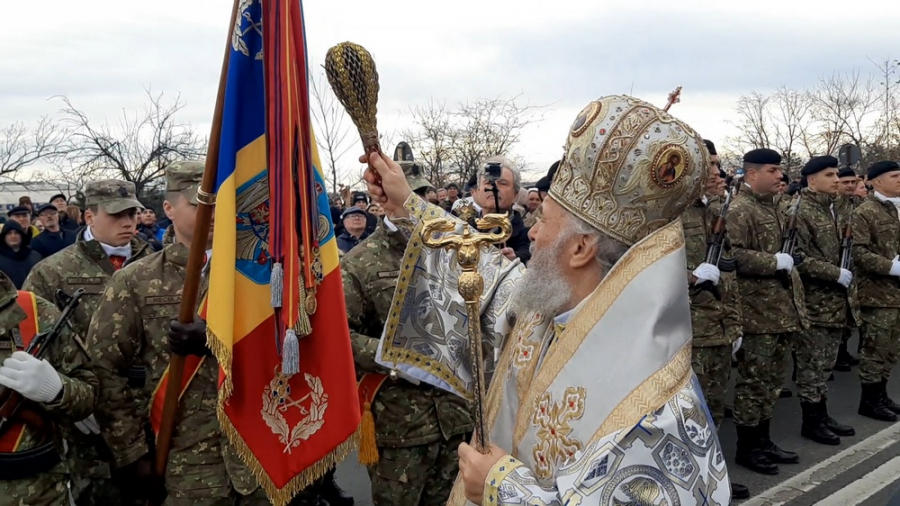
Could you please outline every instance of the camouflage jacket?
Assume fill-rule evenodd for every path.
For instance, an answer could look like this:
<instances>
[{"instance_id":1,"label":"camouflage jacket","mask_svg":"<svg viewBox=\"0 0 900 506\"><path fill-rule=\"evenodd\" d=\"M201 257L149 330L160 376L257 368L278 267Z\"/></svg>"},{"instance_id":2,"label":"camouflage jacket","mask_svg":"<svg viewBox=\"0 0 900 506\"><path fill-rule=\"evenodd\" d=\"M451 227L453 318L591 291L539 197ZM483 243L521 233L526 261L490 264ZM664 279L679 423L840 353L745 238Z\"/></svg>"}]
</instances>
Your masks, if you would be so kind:
<instances>
[{"instance_id":1,"label":"camouflage jacket","mask_svg":"<svg viewBox=\"0 0 900 506\"><path fill-rule=\"evenodd\" d=\"M743 333L748 334L782 333L800 331L807 326L802 284L795 268L791 271L791 288L785 288L776 276L777 261L774 255L781 250L783 218L778 211L772 196L757 195L746 185L734 199L728 217L728 233L733 247L732 252L738 265L738 285L740 290Z\"/></svg>"},{"instance_id":2,"label":"camouflage jacket","mask_svg":"<svg viewBox=\"0 0 900 506\"><path fill-rule=\"evenodd\" d=\"M71 320L75 332L82 337L86 337L92 314L96 309L100 296L106 283L115 270L106 253L96 240L84 241L84 228L79 233L74 244L41 261L34 267L23 285L23 289L32 291L51 302L55 300L55 293L58 288L71 295L78 289L84 289L85 293ZM131 263L152 253L152 247L135 237L131 242L132 256L127 263Z\"/></svg>"},{"instance_id":3,"label":"camouflage jacket","mask_svg":"<svg viewBox=\"0 0 900 506\"><path fill-rule=\"evenodd\" d=\"M853 257L858 279L859 305L863 307L885 307L900 308L900 278L889 275L893 260L900 252L900 220L897 209L891 202L882 202L873 194L855 209L852 216L853 244Z\"/></svg>"},{"instance_id":4,"label":"camouflage jacket","mask_svg":"<svg viewBox=\"0 0 900 506\"><path fill-rule=\"evenodd\" d=\"M168 365L167 331L172 320L177 320L189 251L183 244L175 243L116 272L108 282L90 326L88 345L95 353L94 365L100 384L96 417L118 465L128 465L149 451L143 427L148 420L148 409L139 409L127 382L127 369L139 364L147 369L147 388L152 392L160 382ZM169 493L182 498L227 497L232 487L245 494L257 489L257 483L248 470L237 458L220 427L216 412L218 392L218 365L214 357L207 356L181 399L169 460L166 482ZM206 288L202 285L198 304Z\"/></svg>"},{"instance_id":5,"label":"camouflage jacket","mask_svg":"<svg viewBox=\"0 0 900 506\"><path fill-rule=\"evenodd\" d=\"M712 292L689 285L693 334L693 346L700 347L730 344L742 335L740 320L740 303L737 297L737 283L734 273L723 272L717 288L722 298L718 300ZM708 236L711 232L712 223L717 213L709 206L698 200L694 205L688 207L682 216L684 232L688 274L706 260L708 245ZM727 250L722 258L727 257Z\"/></svg>"},{"instance_id":6,"label":"camouflage jacket","mask_svg":"<svg viewBox=\"0 0 900 506\"><path fill-rule=\"evenodd\" d=\"M826 194L813 192L806 187L802 191L797 223L798 231L798 239L796 251L804 260L796 268L800 274L805 292L806 308L810 323L818 326L837 328L847 325L848 306L852 314L853 320L858 321L858 306L852 296L855 292L855 284L851 284L848 298L848 290L837 282L840 275L841 243L847 216L840 216L840 207L836 199Z\"/></svg>"},{"instance_id":7,"label":"camouflage jacket","mask_svg":"<svg viewBox=\"0 0 900 506\"><path fill-rule=\"evenodd\" d=\"M390 371L375 363L377 347L387 319L407 240L400 231L390 232L382 225L368 238L342 257L341 266L351 338L358 373L387 373ZM467 402L457 396L424 384L417 385L401 380L393 381L389 379L383 384L372 405L378 446L403 447L422 445L455 435L471 432L474 425Z\"/></svg>"},{"instance_id":8,"label":"camouflage jacket","mask_svg":"<svg viewBox=\"0 0 900 506\"><path fill-rule=\"evenodd\" d=\"M68 330L64 330L45 359L53 365L61 377L63 388L61 397L54 402L42 404L34 408L46 414L47 427L40 430L26 427L19 447L20 451L31 449L50 442L54 442L61 455L64 451L62 430L72 428L73 423L87 418L94 409L97 380L87 358L75 341L75 336ZM23 480L4 480L0 476L0 505L35 506L58 505L68 505L66 485L67 463L61 463L49 472ZM15 301L16 294L15 287L3 276L0 286L0 363L11 355L13 346L12 333L25 318L25 314ZM36 297L36 314L40 331L50 329L61 314L56 306L42 298Z\"/></svg>"}]
</instances>

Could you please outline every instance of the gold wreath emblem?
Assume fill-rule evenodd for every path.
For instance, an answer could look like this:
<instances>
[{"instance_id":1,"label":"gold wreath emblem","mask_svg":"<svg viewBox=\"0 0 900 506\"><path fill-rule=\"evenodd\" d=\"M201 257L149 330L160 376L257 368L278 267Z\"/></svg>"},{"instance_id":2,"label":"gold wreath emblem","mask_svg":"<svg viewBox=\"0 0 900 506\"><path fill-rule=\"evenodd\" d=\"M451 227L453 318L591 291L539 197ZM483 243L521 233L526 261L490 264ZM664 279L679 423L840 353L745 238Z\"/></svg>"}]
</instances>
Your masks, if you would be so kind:
<instances>
[{"instance_id":1,"label":"gold wreath emblem","mask_svg":"<svg viewBox=\"0 0 900 506\"><path fill-rule=\"evenodd\" d=\"M261 412L263 418L274 434L278 436L279 442L285 445L283 452L290 454L292 450L316 433L324 424L324 414L328 405L328 396L323 389L321 379L308 374L304 374L310 392L298 400L292 400L289 379L276 369L275 376L263 392L263 406ZM303 416L299 422L291 428L283 414L287 412L289 408L297 408ZM303 404L306 400L310 401L308 405Z\"/></svg>"}]
</instances>

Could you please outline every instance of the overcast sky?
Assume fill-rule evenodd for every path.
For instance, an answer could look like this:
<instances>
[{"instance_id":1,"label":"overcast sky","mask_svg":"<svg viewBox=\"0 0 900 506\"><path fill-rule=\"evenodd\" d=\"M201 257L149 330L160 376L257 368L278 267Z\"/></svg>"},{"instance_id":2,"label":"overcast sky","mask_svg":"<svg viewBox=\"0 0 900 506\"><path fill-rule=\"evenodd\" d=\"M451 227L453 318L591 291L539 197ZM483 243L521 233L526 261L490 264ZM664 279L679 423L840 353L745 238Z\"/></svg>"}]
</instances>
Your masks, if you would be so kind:
<instances>
[{"instance_id":1,"label":"overcast sky","mask_svg":"<svg viewBox=\"0 0 900 506\"><path fill-rule=\"evenodd\" d=\"M626 92L662 106L673 87L683 86L682 102L671 111L710 139L721 141L733 131L726 121L733 118L736 99L751 90L765 92L784 85L797 88L813 86L820 76L839 70L875 70L867 58L900 57L900 2L890 0L822 1L794 0L714 1L688 0L609 2L597 0L450 0L304 0L309 52L317 71L329 46L349 39L372 51L381 77L379 126L383 132L406 127L409 107L432 100L451 102L522 94L531 104L548 105L541 123L529 127L516 151L541 173L559 156L569 126L580 109L595 97ZM61 102L49 98L63 93L94 119L113 119L123 111L143 108L146 88L180 95L187 105L181 116L206 133L211 116L231 6L229 0L92 0L85 2L40 0L6 2L0 45L0 126L15 121L30 122L59 110ZM348 171L357 171L356 150L344 160Z\"/></svg>"}]
</instances>

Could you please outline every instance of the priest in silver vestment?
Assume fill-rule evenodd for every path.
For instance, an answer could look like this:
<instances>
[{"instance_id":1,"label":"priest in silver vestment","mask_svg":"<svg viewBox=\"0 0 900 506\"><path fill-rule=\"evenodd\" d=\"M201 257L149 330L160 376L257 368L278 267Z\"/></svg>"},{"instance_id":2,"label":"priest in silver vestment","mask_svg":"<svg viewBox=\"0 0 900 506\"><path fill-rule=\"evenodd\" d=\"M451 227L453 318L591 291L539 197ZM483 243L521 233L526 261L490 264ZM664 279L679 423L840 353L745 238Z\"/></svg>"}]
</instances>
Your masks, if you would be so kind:
<instances>
[{"instance_id":1,"label":"priest in silver vestment","mask_svg":"<svg viewBox=\"0 0 900 506\"><path fill-rule=\"evenodd\" d=\"M716 430L691 367L691 319L685 270L684 239L679 215L703 192L709 162L701 136L687 125L651 104L626 96L608 96L593 101L579 113L568 133L565 153L541 210L543 218L530 230L533 256L526 271L517 261L509 262L495 248L483 247L479 267L485 278L481 324L484 339L502 352L484 357L497 362L484 405L492 445L485 455L466 444L459 446L460 472L448 505L728 505L731 497L728 475ZM447 214L411 193L399 165L376 153L360 160L370 164L366 174L370 192L409 238L389 320L379 345L378 360L384 365L471 399L472 376L467 363L465 311L455 283L458 276L455 253L423 247L422 223ZM376 185L373 170L381 174L381 186Z\"/></svg>"}]
</instances>

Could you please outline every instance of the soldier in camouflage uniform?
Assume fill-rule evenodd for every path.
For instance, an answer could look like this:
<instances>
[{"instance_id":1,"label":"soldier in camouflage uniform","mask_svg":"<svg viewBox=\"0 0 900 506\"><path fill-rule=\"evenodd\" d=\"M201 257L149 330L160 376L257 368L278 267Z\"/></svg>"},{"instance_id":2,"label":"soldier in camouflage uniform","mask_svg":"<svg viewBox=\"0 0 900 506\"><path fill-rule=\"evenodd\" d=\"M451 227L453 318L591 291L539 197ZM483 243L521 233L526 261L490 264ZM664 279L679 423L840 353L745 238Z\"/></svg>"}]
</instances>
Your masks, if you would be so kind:
<instances>
[{"instance_id":1,"label":"soldier in camouflage uniform","mask_svg":"<svg viewBox=\"0 0 900 506\"><path fill-rule=\"evenodd\" d=\"M737 284L734 272L735 266L733 260L724 256L717 266L706 262L706 254L712 235L712 226L720 211L715 204L721 196L721 181L718 157L713 142L706 140L706 145L710 155L710 172L705 195L686 210L682 216L685 241L693 333L692 348L692 368L698 379L714 422L718 428L724 419L727 386L731 370L732 355L740 346L742 335L740 320L740 303L737 297ZM732 483L732 498L745 499L749 497L747 486Z\"/></svg>"},{"instance_id":2,"label":"soldier in camouflage uniform","mask_svg":"<svg viewBox=\"0 0 900 506\"><path fill-rule=\"evenodd\" d=\"M887 396L886 386L900 351L900 251L900 220L898 214L900 207L900 165L892 160L874 163L867 171L867 179L874 189L873 193L855 209L852 218L852 226L854 237L853 254L858 280L859 303L861 307L862 326L860 335L862 342L859 370L862 393L858 414L883 421L896 421L900 407Z\"/></svg>"},{"instance_id":3,"label":"soldier in camouflage uniform","mask_svg":"<svg viewBox=\"0 0 900 506\"><path fill-rule=\"evenodd\" d=\"M780 252L784 219L779 213L773 198L781 184L780 155L772 150L758 149L744 155L744 187L735 198L728 217L728 229L736 262L742 307L743 344L737 355L740 378L735 388L734 419L738 435L736 463L762 474L778 474L777 463L798 463L800 458L796 453L783 450L770 440L770 426L774 405L779 395L784 378L786 357L793 334L802 330L805 320L802 286L793 266L800 261ZM780 272L793 278L786 289L776 273Z\"/></svg>"},{"instance_id":4,"label":"soldier in camouflage uniform","mask_svg":"<svg viewBox=\"0 0 900 506\"><path fill-rule=\"evenodd\" d=\"M250 471L240 460L220 428L216 413L219 365L206 345L206 325L201 319L185 326L177 321L197 206L197 192L204 168L204 162L188 161L174 164L166 169L167 196L163 206L171 225L175 240L157 252L120 270L109 280L90 326L89 345L95 352L95 368L99 381L99 398L96 416L129 488L146 497L162 496L161 479L153 471L154 453L143 428L148 421L148 412L135 403L125 372L136 364L146 365L148 374L148 388L154 389L162 379L169 362L169 352L205 357L181 398L165 480L166 505L262 505L270 503ZM208 261L201 283L201 298L207 287ZM314 505L316 501L301 497L295 503ZM212 227L208 237L208 246L212 241Z\"/></svg>"},{"instance_id":5,"label":"soldier in camouflage uniform","mask_svg":"<svg viewBox=\"0 0 900 506\"><path fill-rule=\"evenodd\" d=\"M853 211L862 201L855 193L857 185L860 179L852 168L844 167L838 172L839 184L839 195L837 199L835 208L841 219L848 221ZM848 325L844 328L834 369L836 371L849 372L853 366L858 365L859 360L848 352L847 344L852 335L853 329L858 327L860 322L857 317L856 321L848 316Z\"/></svg>"},{"instance_id":6,"label":"soldier in camouflage uniform","mask_svg":"<svg viewBox=\"0 0 900 506\"><path fill-rule=\"evenodd\" d=\"M40 428L26 424L20 441L14 441L20 427L8 427L6 433L0 435L0 448L6 443L13 443L0 451L13 451L9 453L0 453L0 506L69 506L70 469L64 455L63 435L57 428L61 426L69 426L89 416L94 407L97 382L86 356L75 341L76 337L65 328L44 360L39 360L21 351L14 352L16 340L21 339L20 326L26 319L26 313L19 305L31 302L15 300L26 295L18 294L10 279L0 271L0 362L0 385L17 391L32 404L32 409L38 412L46 424ZM41 297L34 295L33 309L38 332L51 329L61 314L55 306Z\"/></svg>"},{"instance_id":7,"label":"soldier in camouflage uniform","mask_svg":"<svg viewBox=\"0 0 900 506\"><path fill-rule=\"evenodd\" d=\"M839 215L840 207L836 204L838 188L838 160L831 156L812 157L800 173L808 181L808 187L801 190L801 197L797 223L798 237L796 251L804 260L796 268L802 279L810 328L798 334L794 343L796 380L803 416L801 436L821 444L840 445L840 436L854 436L854 428L839 423L829 416L827 409L827 382L837 357L838 350L850 311L858 319L858 306L852 305L853 275L850 270L841 268L841 241L846 221Z\"/></svg>"},{"instance_id":8,"label":"soldier in camouflage uniform","mask_svg":"<svg viewBox=\"0 0 900 506\"><path fill-rule=\"evenodd\" d=\"M380 460L376 466L369 469L374 505L379 506L443 506L448 498L458 471L457 446L468 441L474 426L468 406L464 400L452 394L425 384L417 385L400 378L386 380L375 396L372 406ZM388 374L388 370L374 362L378 343L387 319L407 240L386 217L382 226L341 259L341 270L357 373L373 373ZM402 161L402 166L412 189L423 196L425 189L431 185L419 172L418 165L411 161Z\"/></svg>"},{"instance_id":9,"label":"soldier in camouflage uniform","mask_svg":"<svg viewBox=\"0 0 900 506\"><path fill-rule=\"evenodd\" d=\"M77 335L86 337L91 317L97 307L101 293L110 276L124 265L152 253L152 249L135 235L138 211L143 207L135 195L134 183L112 179L86 183L83 190L86 207L84 215L86 226L79 232L75 243L38 263L31 271L23 287L53 302L57 288L71 295L78 289L84 289L85 293L71 321ZM78 504L86 506L97 504L117 504L119 500L118 488L112 481L112 457L101 436L74 431L69 435L77 470L74 488ZM131 374L140 382L143 370L135 369Z\"/></svg>"}]
</instances>

